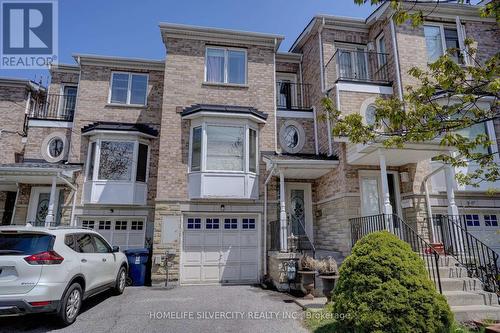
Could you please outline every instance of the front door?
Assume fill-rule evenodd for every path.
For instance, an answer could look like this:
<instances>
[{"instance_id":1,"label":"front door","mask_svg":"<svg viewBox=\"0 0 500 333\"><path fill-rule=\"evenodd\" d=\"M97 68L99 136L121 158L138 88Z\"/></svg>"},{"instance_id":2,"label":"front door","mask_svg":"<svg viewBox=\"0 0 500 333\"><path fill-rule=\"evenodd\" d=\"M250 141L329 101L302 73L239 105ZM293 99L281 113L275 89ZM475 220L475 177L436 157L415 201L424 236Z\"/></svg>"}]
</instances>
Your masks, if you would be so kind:
<instances>
[{"instance_id":1,"label":"front door","mask_svg":"<svg viewBox=\"0 0 500 333\"><path fill-rule=\"evenodd\" d=\"M287 202L286 203L287 211L289 218L290 232L296 235L307 235L313 242L312 221L311 185L308 183L286 183Z\"/></svg>"},{"instance_id":2,"label":"front door","mask_svg":"<svg viewBox=\"0 0 500 333\"><path fill-rule=\"evenodd\" d=\"M370 216L383 213L383 198L381 181L380 172L376 171L360 171L360 181L361 203L361 210L362 216ZM396 173L387 173L388 180L389 192L389 197L392 208L394 214L401 216L401 209L399 199L399 193L398 178Z\"/></svg>"},{"instance_id":3,"label":"front door","mask_svg":"<svg viewBox=\"0 0 500 333\"><path fill-rule=\"evenodd\" d=\"M46 217L48 213L48 209L50 198L50 187L46 187L42 188L38 187L33 187L31 191L29 206L28 211L27 222L37 226L44 226L45 224ZM63 196L60 192L60 190L56 190L54 212L54 220L56 225L60 225L61 215L61 209L62 204Z\"/></svg>"}]
</instances>

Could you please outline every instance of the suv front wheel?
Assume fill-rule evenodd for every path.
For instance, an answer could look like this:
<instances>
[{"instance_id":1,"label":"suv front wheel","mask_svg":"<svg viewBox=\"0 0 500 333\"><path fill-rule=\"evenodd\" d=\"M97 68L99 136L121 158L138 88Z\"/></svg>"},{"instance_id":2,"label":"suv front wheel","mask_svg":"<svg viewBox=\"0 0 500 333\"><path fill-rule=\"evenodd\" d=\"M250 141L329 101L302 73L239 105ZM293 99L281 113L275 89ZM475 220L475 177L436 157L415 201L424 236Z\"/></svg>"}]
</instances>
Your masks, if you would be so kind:
<instances>
[{"instance_id":1,"label":"suv front wheel","mask_svg":"<svg viewBox=\"0 0 500 333\"><path fill-rule=\"evenodd\" d=\"M127 276L125 267L122 266L119 271L116 280L115 285L113 289L113 290L116 295L118 295L122 294L125 288L126 284L126 280Z\"/></svg>"},{"instance_id":2,"label":"suv front wheel","mask_svg":"<svg viewBox=\"0 0 500 333\"><path fill-rule=\"evenodd\" d=\"M65 326L72 324L75 320L81 308L83 295L81 286L77 283L73 283L67 290L63 297L60 310L58 314L59 318Z\"/></svg>"}]
</instances>

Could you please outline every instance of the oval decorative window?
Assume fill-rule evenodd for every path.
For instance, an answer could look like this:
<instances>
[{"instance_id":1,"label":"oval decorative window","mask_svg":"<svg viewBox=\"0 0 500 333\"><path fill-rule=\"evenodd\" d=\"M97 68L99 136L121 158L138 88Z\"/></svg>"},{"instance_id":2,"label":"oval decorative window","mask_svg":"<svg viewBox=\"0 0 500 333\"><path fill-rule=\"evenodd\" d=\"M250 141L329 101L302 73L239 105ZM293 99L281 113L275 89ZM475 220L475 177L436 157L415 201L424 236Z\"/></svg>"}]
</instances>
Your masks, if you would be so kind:
<instances>
[{"instance_id":1,"label":"oval decorative window","mask_svg":"<svg viewBox=\"0 0 500 333\"><path fill-rule=\"evenodd\" d=\"M293 154L298 153L303 149L305 142L305 132L303 126L298 122L294 120L288 120L281 126L279 134L280 142L281 147L285 152Z\"/></svg>"},{"instance_id":2,"label":"oval decorative window","mask_svg":"<svg viewBox=\"0 0 500 333\"><path fill-rule=\"evenodd\" d=\"M48 153L51 158L58 158L63 153L64 147L64 143L62 139L58 137L54 137L49 141L48 148Z\"/></svg>"}]
</instances>

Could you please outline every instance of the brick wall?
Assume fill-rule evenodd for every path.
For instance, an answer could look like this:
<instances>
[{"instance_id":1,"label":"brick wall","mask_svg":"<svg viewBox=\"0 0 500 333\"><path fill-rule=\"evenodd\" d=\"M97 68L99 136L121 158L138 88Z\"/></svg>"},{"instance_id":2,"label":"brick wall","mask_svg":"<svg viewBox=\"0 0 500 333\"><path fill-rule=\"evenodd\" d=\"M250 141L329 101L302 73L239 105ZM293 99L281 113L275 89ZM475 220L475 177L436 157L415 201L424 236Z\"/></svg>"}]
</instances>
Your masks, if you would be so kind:
<instances>
[{"instance_id":1,"label":"brick wall","mask_svg":"<svg viewBox=\"0 0 500 333\"><path fill-rule=\"evenodd\" d=\"M44 157L42 151L47 149L47 137L52 134L58 134L65 137L69 140L71 136L71 129L48 127L30 127L27 134L27 138L24 155L24 159L33 159L44 160ZM66 155L63 159L64 160L68 159Z\"/></svg>"},{"instance_id":2,"label":"brick wall","mask_svg":"<svg viewBox=\"0 0 500 333\"><path fill-rule=\"evenodd\" d=\"M23 151L22 135L25 116L25 111L28 92L24 84L14 85L0 85L0 117L1 121L0 128L0 164L7 163L15 163L15 153L21 154Z\"/></svg>"}]
</instances>

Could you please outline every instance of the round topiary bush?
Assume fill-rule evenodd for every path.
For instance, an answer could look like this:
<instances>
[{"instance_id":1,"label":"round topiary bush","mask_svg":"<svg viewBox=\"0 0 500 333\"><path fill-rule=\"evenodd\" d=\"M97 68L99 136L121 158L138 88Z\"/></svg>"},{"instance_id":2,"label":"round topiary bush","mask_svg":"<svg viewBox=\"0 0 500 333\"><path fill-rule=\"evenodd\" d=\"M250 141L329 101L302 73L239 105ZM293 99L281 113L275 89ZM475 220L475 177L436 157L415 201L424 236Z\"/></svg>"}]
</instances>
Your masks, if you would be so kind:
<instances>
[{"instance_id":1,"label":"round topiary bush","mask_svg":"<svg viewBox=\"0 0 500 333\"><path fill-rule=\"evenodd\" d=\"M361 239L354 247L351 255L346 258L340 269L340 278L332 296L333 308L333 313L338 318L333 325L333 332L449 332L453 321L453 316L445 299L436 289L428 276L424 263L408 244L402 241L389 232L384 231L370 234Z\"/></svg>"}]
</instances>

